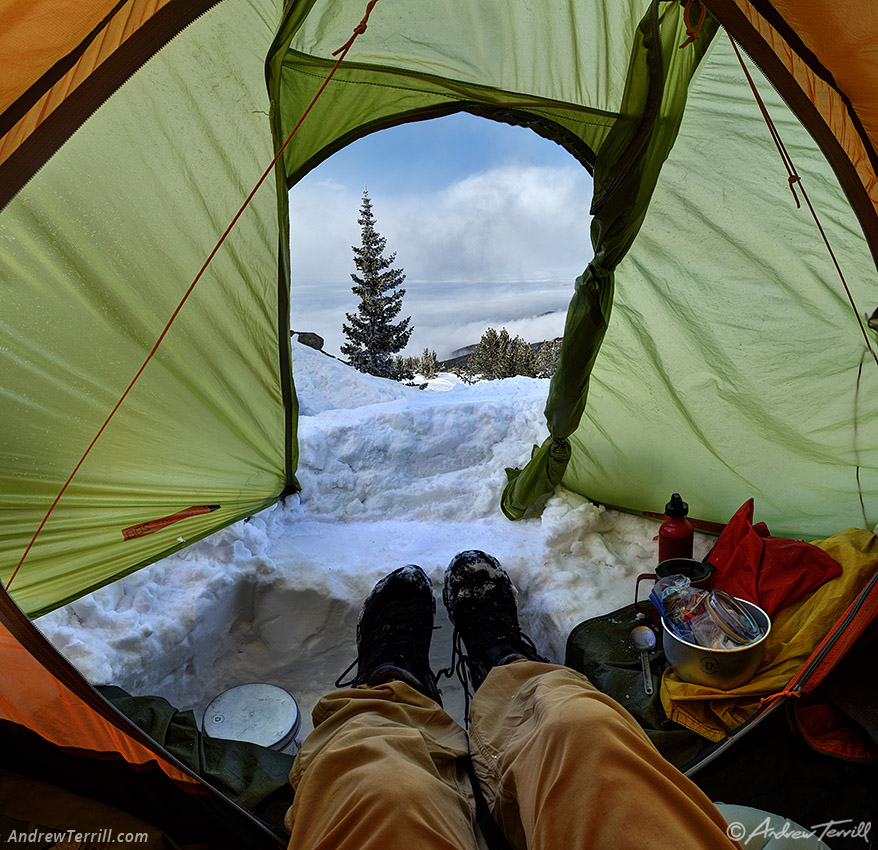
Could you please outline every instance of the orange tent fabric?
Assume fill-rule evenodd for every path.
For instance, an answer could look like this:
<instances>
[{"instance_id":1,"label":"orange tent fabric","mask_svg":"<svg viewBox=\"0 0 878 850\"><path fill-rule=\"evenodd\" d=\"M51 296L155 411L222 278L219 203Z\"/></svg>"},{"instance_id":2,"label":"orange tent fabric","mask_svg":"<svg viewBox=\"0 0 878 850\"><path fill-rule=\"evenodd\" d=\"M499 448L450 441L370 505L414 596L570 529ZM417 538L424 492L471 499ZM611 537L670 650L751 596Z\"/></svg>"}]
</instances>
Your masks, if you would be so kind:
<instances>
[{"instance_id":1,"label":"orange tent fabric","mask_svg":"<svg viewBox=\"0 0 878 850\"><path fill-rule=\"evenodd\" d=\"M29 0L3 0L0 4L0 56L4 57L0 79L0 207L4 206L92 112L136 70L188 24L215 4L217 0L96 0L45 3Z\"/></svg>"},{"instance_id":2,"label":"orange tent fabric","mask_svg":"<svg viewBox=\"0 0 878 850\"><path fill-rule=\"evenodd\" d=\"M133 765L156 764L168 777L189 790L207 793L199 778L176 766L139 730L100 697L54 649L9 598L5 591L0 591L0 653L3 659L4 680L16 686L0 689L0 721L25 727L58 747L74 750L89 750L104 757L118 757Z\"/></svg>"}]
</instances>

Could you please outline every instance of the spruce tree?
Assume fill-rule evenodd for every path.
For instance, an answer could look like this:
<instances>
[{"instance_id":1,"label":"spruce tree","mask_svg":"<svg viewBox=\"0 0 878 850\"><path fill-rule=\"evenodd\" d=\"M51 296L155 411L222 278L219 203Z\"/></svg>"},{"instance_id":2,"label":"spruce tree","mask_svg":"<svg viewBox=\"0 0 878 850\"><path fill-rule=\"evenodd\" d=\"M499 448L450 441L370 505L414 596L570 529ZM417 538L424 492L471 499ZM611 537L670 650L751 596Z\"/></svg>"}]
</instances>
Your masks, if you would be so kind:
<instances>
[{"instance_id":1,"label":"spruce tree","mask_svg":"<svg viewBox=\"0 0 878 850\"><path fill-rule=\"evenodd\" d=\"M346 313L347 323L343 323L343 332L349 341L339 349L348 359L350 364L360 371L383 377L400 378L394 356L405 347L413 330L410 326L410 317L394 324L394 320L400 312L405 291L401 286L405 278L403 270L391 268L397 255L384 256L386 241L375 229L375 220L368 192L364 190L358 222L361 226L362 242L360 247L352 246L355 267L360 274L350 274L354 284L351 291L360 298L357 313Z\"/></svg>"},{"instance_id":2,"label":"spruce tree","mask_svg":"<svg viewBox=\"0 0 878 850\"><path fill-rule=\"evenodd\" d=\"M438 375L440 366L436 352L425 348L421 357L417 362L417 371L424 377L428 379L434 378Z\"/></svg>"},{"instance_id":3,"label":"spruce tree","mask_svg":"<svg viewBox=\"0 0 878 850\"><path fill-rule=\"evenodd\" d=\"M473 376L479 376L484 379L501 379L521 375L533 377L536 373L536 357L529 344L518 336L511 338L507 330L503 327L499 333L493 328L487 328L479 343L467 361L467 371Z\"/></svg>"}]
</instances>

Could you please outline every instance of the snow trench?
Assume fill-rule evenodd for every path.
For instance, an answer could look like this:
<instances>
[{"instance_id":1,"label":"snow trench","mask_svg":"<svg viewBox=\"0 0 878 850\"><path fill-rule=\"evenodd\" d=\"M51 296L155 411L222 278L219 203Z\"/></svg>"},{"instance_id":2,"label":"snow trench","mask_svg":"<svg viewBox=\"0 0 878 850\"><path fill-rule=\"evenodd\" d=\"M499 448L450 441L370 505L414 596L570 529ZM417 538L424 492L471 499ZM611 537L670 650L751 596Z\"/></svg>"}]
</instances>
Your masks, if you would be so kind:
<instances>
[{"instance_id":1,"label":"snow trench","mask_svg":"<svg viewBox=\"0 0 878 850\"><path fill-rule=\"evenodd\" d=\"M134 695L157 694L199 717L211 699L232 685L261 681L285 687L297 700L302 717L299 740L311 729L310 710L356 656L355 631L362 601L381 577L404 564L419 564L431 578L438 602L431 658L434 670L450 665L452 629L440 600L445 570L455 553L478 548L496 557L516 584L521 625L548 658L562 663L567 634L578 622L632 602L636 576L656 565L655 523L601 508L562 488L548 500L540 516L510 523L498 509L507 466L522 466L546 435L543 413L549 381L519 377L467 386L444 374L421 389L358 373L337 360L293 342L294 366L300 404L300 494L37 620L46 637L94 684L117 684ZM440 679L445 708L462 724L463 698L456 680Z\"/></svg>"}]
</instances>

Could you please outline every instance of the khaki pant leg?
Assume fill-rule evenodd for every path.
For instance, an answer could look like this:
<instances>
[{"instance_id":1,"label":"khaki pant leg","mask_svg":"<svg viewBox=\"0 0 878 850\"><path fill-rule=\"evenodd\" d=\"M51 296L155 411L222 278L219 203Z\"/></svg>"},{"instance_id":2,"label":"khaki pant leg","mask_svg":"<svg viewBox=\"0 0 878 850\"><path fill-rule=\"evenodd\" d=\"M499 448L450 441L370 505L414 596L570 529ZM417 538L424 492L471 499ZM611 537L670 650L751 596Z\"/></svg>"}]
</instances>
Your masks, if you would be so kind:
<instances>
[{"instance_id":1,"label":"khaki pant leg","mask_svg":"<svg viewBox=\"0 0 878 850\"><path fill-rule=\"evenodd\" d=\"M315 729L305 741L293 765L290 780L295 792L295 802L287 814L286 823L291 832L289 850L440 850L475 850L474 803L464 761L468 751L466 733L434 702L402 682L394 681L371 688L352 688L334 692L320 700L313 713Z\"/></svg>"},{"instance_id":2,"label":"khaki pant leg","mask_svg":"<svg viewBox=\"0 0 878 850\"><path fill-rule=\"evenodd\" d=\"M568 668L528 661L520 661L492 670L474 697L471 713L470 742L476 772L493 815L516 850L553 850L674 848L678 850L737 847L725 836L726 824L709 799L660 755L627 710L592 686L585 677Z\"/></svg>"}]
</instances>

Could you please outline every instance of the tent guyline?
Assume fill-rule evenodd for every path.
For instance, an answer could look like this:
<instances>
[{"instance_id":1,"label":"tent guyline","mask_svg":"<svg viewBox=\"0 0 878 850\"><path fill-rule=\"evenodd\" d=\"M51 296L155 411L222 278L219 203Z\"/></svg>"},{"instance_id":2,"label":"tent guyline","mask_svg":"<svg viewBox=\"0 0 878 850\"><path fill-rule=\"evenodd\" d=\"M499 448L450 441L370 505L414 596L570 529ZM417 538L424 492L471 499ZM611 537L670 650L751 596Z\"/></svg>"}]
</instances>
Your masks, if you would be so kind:
<instances>
[{"instance_id":1,"label":"tent guyline","mask_svg":"<svg viewBox=\"0 0 878 850\"><path fill-rule=\"evenodd\" d=\"M324 91L359 35L366 31L369 17L378 0L369 0L362 20L356 25L350 38L342 47L331 54L339 57L309 104L230 222L185 292L143 363L105 420L70 474L44 516L5 586L7 592L47 522L75 476L157 351L187 301L212 261L255 195L272 171L306 118Z\"/></svg>"},{"instance_id":2,"label":"tent guyline","mask_svg":"<svg viewBox=\"0 0 878 850\"><path fill-rule=\"evenodd\" d=\"M865 341L866 347L861 356L856 379L853 424L853 436L855 451L857 443L857 409L862 371L867 350L878 365L878 356L872 346L862 318L832 246L789 153L756 87L751 75L744 62L739 49L733 38L729 35L729 39L782 161L788 173L788 183L798 208L802 208L794 184L798 183L806 204L816 225L842 284ZM860 475L860 462L855 465L855 475L858 497L865 525L868 522Z\"/></svg>"},{"instance_id":3,"label":"tent guyline","mask_svg":"<svg viewBox=\"0 0 878 850\"><path fill-rule=\"evenodd\" d=\"M697 0L686 0L684 11L684 20L686 27L686 40L679 45L679 49L683 49L695 41L700 39L700 32L706 18L706 8L703 3L699 2L700 13L698 22L694 26L691 22L691 12L692 4Z\"/></svg>"},{"instance_id":4,"label":"tent guyline","mask_svg":"<svg viewBox=\"0 0 878 850\"><path fill-rule=\"evenodd\" d=\"M848 299L858 323L868 351L878 366L878 355L872 347L863 321L838 260L820 220L780 135L756 87L751 75L744 62L739 49L733 38L729 35L729 39L762 115L788 174L788 182L797 207L802 208L795 190L795 184L798 183L803 197L821 236L846 293Z\"/></svg>"}]
</instances>

